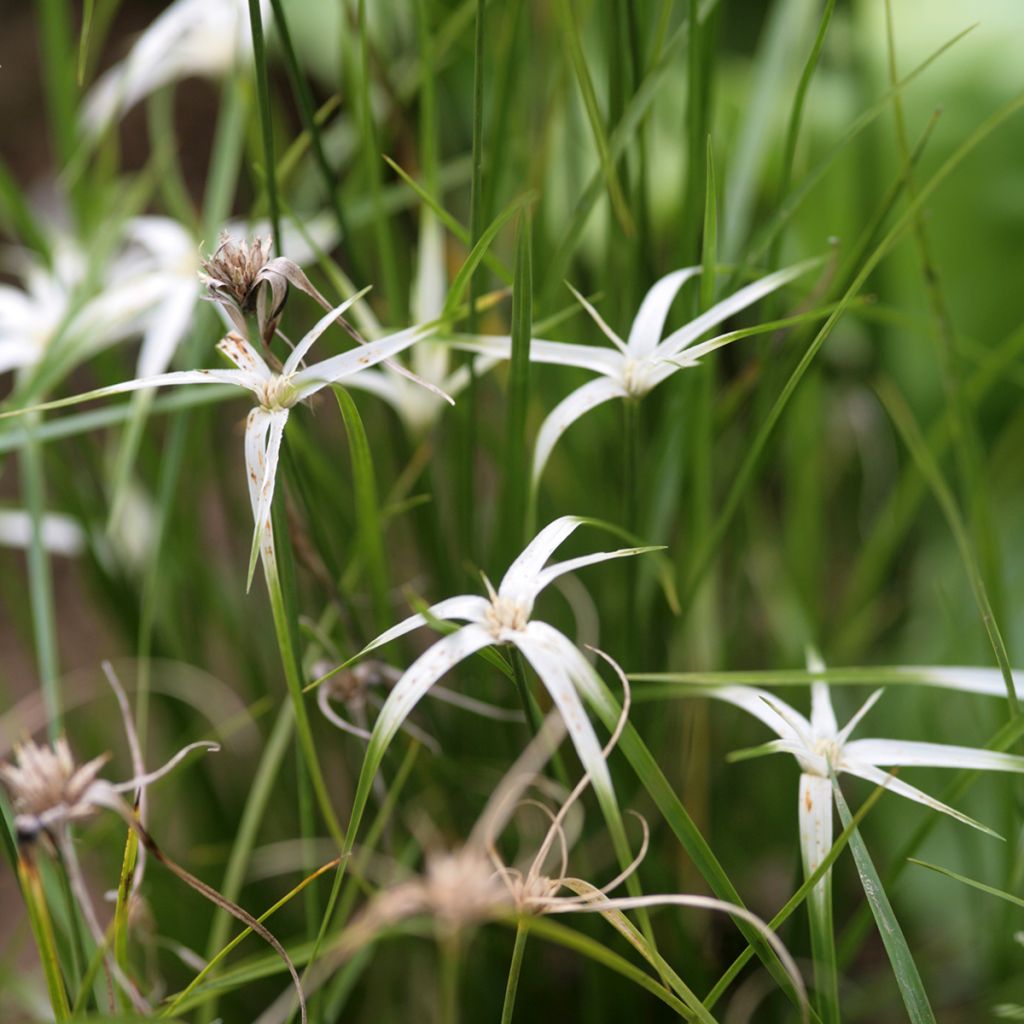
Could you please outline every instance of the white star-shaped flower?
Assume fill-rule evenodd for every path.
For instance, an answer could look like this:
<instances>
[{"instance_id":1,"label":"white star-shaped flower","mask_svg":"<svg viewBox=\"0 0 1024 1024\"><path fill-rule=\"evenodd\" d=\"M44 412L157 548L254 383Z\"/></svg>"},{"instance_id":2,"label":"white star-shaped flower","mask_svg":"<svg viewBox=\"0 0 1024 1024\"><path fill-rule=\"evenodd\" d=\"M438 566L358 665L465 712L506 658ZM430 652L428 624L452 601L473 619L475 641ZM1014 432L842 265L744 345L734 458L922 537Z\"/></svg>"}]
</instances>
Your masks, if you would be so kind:
<instances>
[{"instance_id":1,"label":"white star-shaped flower","mask_svg":"<svg viewBox=\"0 0 1024 1024\"><path fill-rule=\"evenodd\" d=\"M273 372L255 348L240 334L231 331L216 346L234 365L236 369L206 369L179 371L138 378L72 397L34 407L37 411L127 392L180 384L230 384L249 391L257 403L247 417L245 436L245 463L255 525L247 577L250 586L258 556L262 554L266 573L277 573L270 513L283 434L292 407L329 385L349 377L405 349L432 330L430 326L415 326L305 367L300 367L311 346L364 292L327 312L293 348L279 372ZM15 410L0 417L22 414L29 410Z\"/></svg>"},{"instance_id":2,"label":"white star-shaped flower","mask_svg":"<svg viewBox=\"0 0 1024 1024\"><path fill-rule=\"evenodd\" d=\"M815 871L832 846L833 834L831 776L845 773L858 777L995 836L991 829L888 772L883 767L943 767L1024 773L1024 757L983 749L927 742L887 739L850 740L850 736L884 691L877 689L843 727L839 728L826 682L814 682L811 687L811 711L809 719L768 691L748 686L699 687L699 692L742 708L773 730L779 738L749 752L740 752L740 757L780 752L794 755L801 769L798 804L801 849L805 872L808 876ZM816 887L811 897L820 905L828 898L825 878ZM808 668L816 672L825 671L821 662L812 658Z\"/></svg>"},{"instance_id":3,"label":"white star-shaped flower","mask_svg":"<svg viewBox=\"0 0 1024 1024\"><path fill-rule=\"evenodd\" d=\"M599 741L579 695L595 705L603 703L597 673L574 643L554 627L532 617L534 603L541 592L558 577L596 563L658 549L635 547L584 555L545 566L552 554L587 519L565 515L542 529L510 566L496 591L485 579L489 596L469 595L455 596L431 606L428 613L432 620L460 620L467 624L443 637L416 660L394 685L375 722L360 779L352 820L357 822L368 789L388 745L418 702L442 676L464 659L487 646L515 645L531 664L563 718L580 760L593 782L596 795L607 818L621 829L621 822L610 776ZM364 654L428 623L427 615L415 614L385 632L364 648Z\"/></svg>"},{"instance_id":4,"label":"white star-shaped flower","mask_svg":"<svg viewBox=\"0 0 1024 1024\"><path fill-rule=\"evenodd\" d=\"M534 339L530 346L530 361L576 367L599 374L598 378L576 389L554 408L542 424L536 442L532 474L535 486L558 439L570 425L594 408L615 398L641 398L682 368L695 365L701 357L735 339L729 334L694 344L706 332L821 263L817 260L809 260L769 275L735 292L662 340L662 334L669 311L682 285L702 271L698 266L680 269L661 278L647 293L631 327L628 340L623 341L584 297L573 288L573 293L612 344L614 350L588 345ZM511 340L508 336L477 336L459 340L458 347L507 359L511 353Z\"/></svg>"}]
</instances>

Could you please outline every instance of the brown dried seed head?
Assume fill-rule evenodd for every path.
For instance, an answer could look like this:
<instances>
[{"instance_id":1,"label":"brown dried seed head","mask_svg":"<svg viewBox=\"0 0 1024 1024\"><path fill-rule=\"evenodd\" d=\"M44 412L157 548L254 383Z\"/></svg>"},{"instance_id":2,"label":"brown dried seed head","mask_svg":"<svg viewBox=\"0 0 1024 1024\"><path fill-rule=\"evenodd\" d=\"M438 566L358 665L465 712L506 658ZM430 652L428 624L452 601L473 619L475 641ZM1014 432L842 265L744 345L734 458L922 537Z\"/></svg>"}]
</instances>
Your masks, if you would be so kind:
<instances>
[{"instance_id":1,"label":"brown dried seed head","mask_svg":"<svg viewBox=\"0 0 1024 1024\"><path fill-rule=\"evenodd\" d=\"M61 736L51 746L39 745L30 740L15 749L16 764L0 764L0 777L10 793L16 811L22 815L39 816L56 808L67 807L69 816L79 817L88 814L91 808L82 804L83 798L110 755L104 754L79 767L75 765L67 740Z\"/></svg>"},{"instance_id":2,"label":"brown dried seed head","mask_svg":"<svg viewBox=\"0 0 1024 1024\"><path fill-rule=\"evenodd\" d=\"M227 298L244 310L251 310L255 300L255 290L258 275L269 261L272 244L270 237L255 238L251 244L244 240L236 242L225 233L221 237L218 247L212 255L202 261L200 277L215 298Z\"/></svg>"}]
</instances>

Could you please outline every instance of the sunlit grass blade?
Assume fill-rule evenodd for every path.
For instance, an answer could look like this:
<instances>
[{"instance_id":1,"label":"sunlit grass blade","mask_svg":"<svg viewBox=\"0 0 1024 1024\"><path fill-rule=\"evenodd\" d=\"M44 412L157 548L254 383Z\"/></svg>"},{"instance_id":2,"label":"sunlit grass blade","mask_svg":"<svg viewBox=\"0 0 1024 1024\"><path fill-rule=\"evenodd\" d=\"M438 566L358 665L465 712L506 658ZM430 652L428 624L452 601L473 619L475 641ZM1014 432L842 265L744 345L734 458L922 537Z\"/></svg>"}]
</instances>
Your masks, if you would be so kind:
<instances>
[{"instance_id":1,"label":"sunlit grass blade","mask_svg":"<svg viewBox=\"0 0 1024 1024\"><path fill-rule=\"evenodd\" d=\"M54 931L38 869L33 861L24 857L18 857L18 874L29 915L29 920L39 953L52 1011L58 1024L70 1019L70 1006L60 967Z\"/></svg>"},{"instance_id":2,"label":"sunlit grass blade","mask_svg":"<svg viewBox=\"0 0 1024 1024\"><path fill-rule=\"evenodd\" d=\"M867 900L877 923L880 937L888 955L901 996L912 1024L935 1024L935 1018L926 994L920 974L870 856L858 831L855 827L849 838L849 843L861 880ZM852 822L852 816L834 776L832 782L837 808L844 828Z\"/></svg>"}]
</instances>

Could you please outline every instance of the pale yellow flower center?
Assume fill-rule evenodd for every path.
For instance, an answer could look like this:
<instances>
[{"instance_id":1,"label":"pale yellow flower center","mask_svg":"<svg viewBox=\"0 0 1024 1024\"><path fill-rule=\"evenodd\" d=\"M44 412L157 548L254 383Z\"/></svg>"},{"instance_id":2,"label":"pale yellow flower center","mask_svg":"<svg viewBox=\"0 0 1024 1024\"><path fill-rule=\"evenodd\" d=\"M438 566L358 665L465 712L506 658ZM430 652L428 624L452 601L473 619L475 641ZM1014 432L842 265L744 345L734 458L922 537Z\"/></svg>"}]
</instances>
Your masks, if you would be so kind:
<instances>
[{"instance_id":1,"label":"pale yellow flower center","mask_svg":"<svg viewBox=\"0 0 1024 1024\"><path fill-rule=\"evenodd\" d=\"M298 395L290 376L274 375L263 384L260 396L260 403L263 408L269 411L277 411L290 408L296 403Z\"/></svg>"},{"instance_id":2,"label":"pale yellow flower center","mask_svg":"<svg viewBox=\"0 0 1024 1024\"><path fill-rule=\"evenodd\" d=\"M519 631L523 630L529 620L530 609L512 599L495 595L492 600L485 614L486 626L498 638L504 630Z\"/></svg>"}]
</instances>

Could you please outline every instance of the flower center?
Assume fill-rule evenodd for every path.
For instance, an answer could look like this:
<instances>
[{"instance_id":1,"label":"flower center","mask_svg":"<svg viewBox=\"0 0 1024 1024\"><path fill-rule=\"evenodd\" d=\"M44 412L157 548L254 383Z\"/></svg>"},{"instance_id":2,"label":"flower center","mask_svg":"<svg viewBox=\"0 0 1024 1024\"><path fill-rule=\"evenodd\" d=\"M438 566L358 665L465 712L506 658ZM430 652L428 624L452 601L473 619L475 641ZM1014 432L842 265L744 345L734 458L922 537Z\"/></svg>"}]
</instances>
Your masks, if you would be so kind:
<instances>
[{"instance_id":1,"label":"flower center","mask_svg":"<svg viewBox=\"0 0 1024 1024\"><path fill-rule=\"evenodd\" d=\"M838 769L841 761L842 751L842 745L833 737L824 737L814 741L812 748L813 754L824 762L825 775L830 765L834 769Z\"/></svg>"},{"instance_id":2,"label":"flower center","mask_svg":"<svg viewBox=\"0 0 1024 1024\"><path fill-rule=\"evenodd\" d=\"M263 408L269 411L276 411L291 408L297 400L298 395L290 376L274 375L263 384L260 396L260 403Z\"/></svg>"},{"instance_id":3,"label":"flower center","mask_svg":"<svg viewBox=\"0 0 1024 1024\"><path fill-rule=\"evenodd\" d=\"M622 382L625 388L632 396L639 397L645 395L650 389L648 379L648 364L646 360L637 360L629 359L624 362Z\"/></svg>"},{"instance_id":4,"label":"flower center","mask_svg":"<svg viewBox=\"0 0 1024 1024\"><path fill-rule=\"evenodd\" d=\"M499 639L504 631L522 631L529 620L530 608L509 598L495 595L492 599L490 605L485 614L486 624L490 631Z\"/></svg>"}]
</instances>

